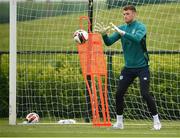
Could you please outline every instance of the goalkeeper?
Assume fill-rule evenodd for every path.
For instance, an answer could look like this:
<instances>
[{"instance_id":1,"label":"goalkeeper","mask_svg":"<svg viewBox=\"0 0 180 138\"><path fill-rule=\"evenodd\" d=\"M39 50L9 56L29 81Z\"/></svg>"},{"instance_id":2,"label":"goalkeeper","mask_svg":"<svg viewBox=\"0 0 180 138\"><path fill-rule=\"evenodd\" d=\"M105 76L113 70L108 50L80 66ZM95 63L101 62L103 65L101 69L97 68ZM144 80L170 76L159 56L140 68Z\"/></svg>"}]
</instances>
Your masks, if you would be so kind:
<instances>
[{"instance_id":1,"label":"goalkeeper","mask_svg":"<svg viewBox=\"0 0 180 138\"><path fill-rule=\"evenodd\" d=\"M146 45L146 29L145 25L135 19L136 15L136 8L132 5L128 5L124 7L123 8L123 12L124 20L126 24L117 27L112 23L110 23L111 27L109 26L105 27L102 23L97 23L95 27L95 31L101 33L103 39L105 44L108 46L112 45L114 43L120 39L122 44L123 53L124 53L125 66L122 70L119 78L119 82L116 94L116 106L117 120L115 124L114 123L113 128L118 129L122 129L124 128L123 121L123 107L124 95L130 85L136 77L138 77L140 81L140 91L143 98L146 102L149 110L151 113L153 117L153 129L156 130L160 130L161 126L157 112L156 106L154 100L149 93L150 74L149 69L149 63L148 65L149 60ZM111 28L116 31L112 35L108 36L107 31Z\"/></svg>"}]
</instances>

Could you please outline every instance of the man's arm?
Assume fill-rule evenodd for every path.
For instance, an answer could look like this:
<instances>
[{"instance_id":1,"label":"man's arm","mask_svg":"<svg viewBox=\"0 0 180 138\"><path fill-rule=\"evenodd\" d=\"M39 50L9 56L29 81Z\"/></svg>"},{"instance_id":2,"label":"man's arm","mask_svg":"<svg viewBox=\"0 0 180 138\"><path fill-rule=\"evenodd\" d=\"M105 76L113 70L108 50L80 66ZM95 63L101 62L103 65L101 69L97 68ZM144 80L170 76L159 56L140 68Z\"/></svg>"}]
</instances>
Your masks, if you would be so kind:
<instances>
[{"instance_id":1,"label":"man's arm","mask_svg":"<svg viewBox=\"0 0 180 138\"><path fill-rule=\"evenodd\" d=\"M116 31L117 32L123 37L124 37L135 42L140 43L142 39L146 34L146 27L144 25L140 25L136 30L135 34L128 33L120 29L112 23L111 24L112 26Z\"/></svg>"},{"instance_id":2,"label":"man's arm","mask_svg":"<svg viewBox=\"0 0 180 138\"><path fill-rule=\"evenodd\" d=\"M112 35L108 36L107 33L111 28L110 26L107 26L102 23L96 23L95 28L95 32L97 32L101 34L105 44L108 46L112 45L114 43L119 39L121 38L121 36L118 32L114 32Z\"/></svg>"},{"instance_id":3,"label":"man's arm","mask_svg":"<svg viewBox=\"0 0 180 138\"><path fill-rule=\"evenodd\" d=\"M121 38L121 35L119 33L115 32L111 35L109 37L107 34L103 35L102 36L103 39L105 44L107 45L105 46L110 46L111 45Z\"/></svg>"},{"instance_id":4,"label":"man's arm","mask_svg":"<svg viewBox=\"0 0 180 138\"><path fill-rule=\"evenodd\" d=\"M135 34L126 33L125 32L124 37L135 42L140 43L143 38L146 34L146 30L145 26L142 26L142 25L138 27L136 32L135 33Z\"/></svg>"}]
</instances>

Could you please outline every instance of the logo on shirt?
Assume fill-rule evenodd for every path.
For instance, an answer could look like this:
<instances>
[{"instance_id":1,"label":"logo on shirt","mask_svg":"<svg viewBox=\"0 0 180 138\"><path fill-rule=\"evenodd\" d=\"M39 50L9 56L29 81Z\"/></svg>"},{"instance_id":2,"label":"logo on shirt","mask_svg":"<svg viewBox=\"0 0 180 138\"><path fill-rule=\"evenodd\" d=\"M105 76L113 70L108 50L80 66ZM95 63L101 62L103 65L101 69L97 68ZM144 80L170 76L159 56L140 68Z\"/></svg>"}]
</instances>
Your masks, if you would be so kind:
<instances>
[{"instance_id":1,"label":"logo on shirt","mask_svg":"<svg viewBox=\"0 0 180 138\"><path fill-rule=\"evenodd\" d=\"M132 32L132 34L135 34L135 31L137 30L133 29Z\"/></svg>"},{"instance_id":2,"label":"logo on shirt","mask_svg":"<svg viewBox=\"0 0 180 138\"><path fill-rule=\"evenodd\" d=\"M123 78L122 74L119 78L121 81Z\"/></svg>"},{"instance_id":3,"label":"logo on shirt","mask_svg":"<svg viewBox=\"0 0 180 138\"><path fill-rule=\"evenodd\" d=\"M147 77L145 77L142 79L147 80Z\"/></svg>"}]
</instances>

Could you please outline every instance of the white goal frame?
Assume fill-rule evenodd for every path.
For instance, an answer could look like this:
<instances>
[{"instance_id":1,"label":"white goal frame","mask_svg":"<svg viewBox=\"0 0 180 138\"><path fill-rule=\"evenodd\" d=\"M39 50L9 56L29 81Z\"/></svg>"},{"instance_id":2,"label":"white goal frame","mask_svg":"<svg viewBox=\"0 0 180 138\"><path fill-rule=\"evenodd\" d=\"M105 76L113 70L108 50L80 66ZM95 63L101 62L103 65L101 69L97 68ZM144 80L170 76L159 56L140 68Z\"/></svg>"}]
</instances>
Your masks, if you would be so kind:
<instances>
[{"instance_id":1,"label":"white goal frame","mask_svg":"<svg viewBox=\"0 0 180 138\"><path fill-rule=\"evenodd\" d=\"M17 12L16 14L17 6L17 0L10 0L10 32L10 46L9 63L9 124L12 125L16 125L16 55L17 51L16 40L16 22Z\"/></svg>"}]
</instances>

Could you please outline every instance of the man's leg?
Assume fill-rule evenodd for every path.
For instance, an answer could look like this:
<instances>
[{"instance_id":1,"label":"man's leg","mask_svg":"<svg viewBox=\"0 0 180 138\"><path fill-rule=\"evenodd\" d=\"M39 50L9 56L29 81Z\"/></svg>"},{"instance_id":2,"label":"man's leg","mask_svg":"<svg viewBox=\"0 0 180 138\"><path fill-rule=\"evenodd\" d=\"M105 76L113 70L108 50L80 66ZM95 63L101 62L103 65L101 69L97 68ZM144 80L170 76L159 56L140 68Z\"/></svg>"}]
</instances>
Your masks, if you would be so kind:
<instances>
[{"instance_id":1,"label":"man's leg","mask_svg":"<svg viewBox=\"0 0 180 138\"><path fill-rule=\"evenodd\" d=\"M113 128L119 129L123 129L124 128L123 123L123 117L122 113L123 115L124 103L124 95L130 85L133 81L135 77L134 74L132 74L129 70L129 69L124 68L121 73L121 74L119 78L119 82L116 94L116 106L117 120L115 124L114 123Z\"/></svg>"},{"instance_id":2,"label":"man's leg","mask_svg":"<svg viewBox=\"0 0 180 138\"><path fill-rule=\"evenodd\" d=\"M141 94L143 98L147 103L148 108L152 115L154 120L154 129L158 130L162 127L161 126L157 112L157 111L154 99L152 97L149 93L150 76L149 68L143 68L140 72L138 76L139 76L140 80L140 86Z\"/></svg>"}]
</instances>

